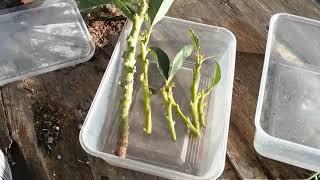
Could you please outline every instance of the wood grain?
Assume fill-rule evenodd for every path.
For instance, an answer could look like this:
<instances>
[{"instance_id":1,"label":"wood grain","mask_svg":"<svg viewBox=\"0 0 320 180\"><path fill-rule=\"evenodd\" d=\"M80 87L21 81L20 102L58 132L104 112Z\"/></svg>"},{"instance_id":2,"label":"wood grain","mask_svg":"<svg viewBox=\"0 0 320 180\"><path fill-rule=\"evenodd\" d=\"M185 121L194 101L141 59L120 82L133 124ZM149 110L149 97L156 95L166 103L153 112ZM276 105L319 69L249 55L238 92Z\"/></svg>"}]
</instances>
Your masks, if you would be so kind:
<instances>
[{"instance_id":1,"label":"wood grain","mask_svg":"<svg viewBox=\"0 0 320 180\"><path fill-rule=\"evenodd\" d=\"M86 154L79 145L78 140L79 129L85 117L107 65L114 46L114 42L98 50L92 60L81 65L60 70L6 85L0 89L0 149L5 150L10 149L12 142L21 153L22 161L17 161L15 167L22 166L22 171L14 171L15 180L26 179L89 179L100 180L109 179L152 179L156 180L161 178L112 166L99 159ZM175 0L174 4L170 11L169 16L176 17L198 22L225 27L232 31L236 36L238 41L238 51L237 55L231 121L225 170L220 179L252 179L256 178L267 179L298 179L310 177L313 173L308 171L259 156L255 151L253 146L254 132L254 117L263 61L269 21L272 14L280 12L285 12L317 19L320 19L320 9L316 2L311 0L250 0ZM34 120L32 106L36 103L41 103L48 100L63 109L66 115L65 124L61 127L64 135L55 152L49 154L38 145L33 124ZM11 0L0 1L0 7L7 5ZM56 158L60 155L61 159Z\"/></svg>"},{"instance_id":2,"label":"wood grain","mask_svg":"<svg viewBox=\"0 0 320 180\"><path fill-rule=\"evenodd\" d=\"M187 0L175 0L175 1L168 15L171 16L201 23L224 27L233 32L237 38L238 44L237 50L243 52L260 53L260 54L264 53L270 17L276 13L282 13L284 12L303 16L320 20L320 8L311 0Z\"/></svg>"},{"instance_id":3,"label":"wood grain","mask_svg":"<svg viewBox=\"0 0 320 180\"><path fill-rule=\"evenodd\" d=\"M7 122L6 118L7 118L5 113L3 103L2 98L0 98L0 148L3 152L7 153L7 151L10 147L12 141L10 136L10 132L7 126ZM0 94L1 95L2 95L1 91Z\"/></svg>"},{"instance_id":4,"label":"wood grain","mask_svg":"<svg viewBox=\"0 0 320 180\"><path fill-rule=\"evenodd\" d=\"M239 174L243 178L262 178L266 177L270 179L297 179L306 178L310 176L312 172L305 170L279 162L268 159L258 155L255 150L253 145L254 133L255 133L254 120L256 106L262 70L264 55L248 53L242 53L238 52L237 54L233 98L230 129L228 143L228 156L231 162Z\"/></svg>"}]
</instances>

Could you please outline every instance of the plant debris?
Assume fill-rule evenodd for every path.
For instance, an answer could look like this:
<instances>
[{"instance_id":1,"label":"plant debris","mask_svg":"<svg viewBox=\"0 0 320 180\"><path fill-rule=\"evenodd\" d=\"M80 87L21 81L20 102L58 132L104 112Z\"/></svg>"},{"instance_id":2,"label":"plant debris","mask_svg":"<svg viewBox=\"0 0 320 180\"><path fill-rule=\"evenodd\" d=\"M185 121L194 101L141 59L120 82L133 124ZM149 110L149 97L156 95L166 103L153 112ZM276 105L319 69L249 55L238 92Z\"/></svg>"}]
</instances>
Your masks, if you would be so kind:
<instances>
[{"instance_id":1,"label":"plant debris","mask_svg":"<svg viewBox=\"0 0 320 180\"><path fill-rule=\"evenodd\" d=\"M59 111L56 105L53 105L49 103L42 104L40 103L35 103L33 106L34 117L34 121L37 138L38 144L49 152L53 151L56 146L61 138L61 128L59 124L59 120L64 118L64 114Z\"/></svg>"}]
</instances>

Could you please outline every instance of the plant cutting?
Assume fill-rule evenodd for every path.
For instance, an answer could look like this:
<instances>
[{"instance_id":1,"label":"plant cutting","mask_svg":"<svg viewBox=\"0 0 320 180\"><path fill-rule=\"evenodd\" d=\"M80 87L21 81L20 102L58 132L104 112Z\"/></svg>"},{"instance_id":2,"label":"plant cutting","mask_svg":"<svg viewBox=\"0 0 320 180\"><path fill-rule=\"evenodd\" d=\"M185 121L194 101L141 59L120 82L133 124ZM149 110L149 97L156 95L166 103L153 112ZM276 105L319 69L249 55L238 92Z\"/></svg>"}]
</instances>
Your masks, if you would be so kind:
<instances>
[{"instance_id":1,"label":"plant cutting","mask_svg":"<svg viewBox=\"0 0 320 180\"><path fill-rule=\"evenodd\" d=\"M193 69L193 80L192 85L190 89L191 95L190 107L190 111L192 116L192 122L195 127L199 132L200 128L200 125L203 129L205 126L204 114L205 106L205 101L206 99L210 94L213 89L219 82L221 78L221 69L219 64L216 60L215 62L215 68L212 75L211 81L209 85L206 89L199 90L199 84L201 76L201 71L203 63L207 60L214 57L205 57L201 52L200 41L198 37L191 28L190 30L189 28L189 35L191 39L193 46L195 50L195 65Z\"/></svg>"},{"instance_id":2,"label":"plant cutting","mask_svg":"<svg viewBox=\"0 0 320 180\"><path fill-rule=\"evenodd\" d=\"M145 31L142 32L140 36L140 49L141 47L140 62L142 67L142 71L140 76L140 80L142 84L143 88L144 103L145 119L145 126L144 130L147 134L151 134L152 130L152 123L151 106L151 102L150 97L152 94L150 86L149 88L148 71L150 62L148 58L147 59L149 51L150 53L150 49L148 46L152 31L154 26L162 19L169 9L171 5L173 2L173 0L149 0L148 18L147 25L148 26Z\"/></svg>"},{"instance_id":3,"label":"plant cutting","mask_svg":"<svg viewBox=\"0 0 320 180\"><path fill-rule=\"evenodd\" d=\"M200 132L194 127L190 120L182 111L179 106L176 102L173 95L173 89L175 85L173 81L172 81L174 77L178 71L182 66L184 61L192 54L193 49L193 45L187 45L181 49L177 54L173 60L170 66L170 61L168 55L161 49L156 47L152 47L151 50L155 60L156 60L158 69L164 81L164 86L160 89L165 107L166 118L168 123L169 130L174 141L176 141L176 134L174 126L175 123L172 116L172 110L174 109L177 114L183 121L187 127L194 135L199 136Z\"/></svg>"},{"instance_id":4,"label":"plant cutting","mask_svg":"<svg viewBox=\"0 0 320 180\"><path fill-rule=\"evenodd\" d=\"M154 25L162 19L169 9L174 0L131 0L127 1L117 0L82 0L80 3L80 8L87 8L107 3L114 3L132 22L132 28L127 40L127 50L123 54L123 65L122 78L120 85L122 88L122 94L120 102L120 116L119 121L118 136L115 150L115 154L120 157L125 157L128 144L129 130L129 112L132 102L134 78L136 70L136 57L137 45L139 41L141 48L141 53L139 57L143 68L143 72L140 76L140 79L143 85L144 95L145 119L145 127L144 129L147 134L151 134L152 129L150 91L149 92L148 75L148 71L149 61L147 57L149 51L148 46L149 41ZM141 28L145 20L149 20L150 25L146 31L141 32Z\"/></svg>"},{"instance_id":5,"label":"plant cutting","mask_svg":"<svg viewBox=\"0 0 320 180\"><path fill-rule=\"evenodd\" d=\"M195 49L186 33L190 27L196 29L206 38L205 44L201 42L202 53L206 54L205 50L222 58L225 63L223 69L227 72L224 79L232 80L234 60L235 42L232 34L222 28L208 26L168 17L164 17L159 24L154 27L148 48L147 58L150 64L148 71L150 89L155 88L157 92L151 96L152 106L152 135L146 134L141 127L144 127L144 111L143 88L140 78L135 79L133 103L130 113L130 132L127 156L128 160L118 159L113 156L117 135L117 129L119 110L115 105L121 97L121 87L117 85L121 75L121 66L123 59L119 59L125 49L126 37L132 23L127 24L118 42L107 70L98 91L81 133L80 142L86 151L96 156L102 157L113 165L140 171L169 178L186 179L190 178L201 179L219 177L219 172L212 174L209 178L208 173L215 172L216 168L223 169L227 132L231 101L230 102L232 81L222 83L224 91L215 91L215 98L210 98L210 104L208 100L204 101L205 106L204 116L206 121L211 122L206 124L205 135L199 139L201 131L197 130L192 123L190 110L188 105L191 100L189 95L192 82ZM215 68L215 63L210 60L203 62L200 83L199 92L203 89L205 83L210 82L212 72ZM148 30L149 24L145 24L140 34L137 55L137 73L135 77L141 77L142 70L140 42L144 34ZM187 54L179 66L174 65L178 56L177 54ZM206 111L212 111L215 103L220 104L207 118ZM174 67L179 67L174 75ZM164 56L167 61L162 61ZM168 173L163 173L169 169Z\"/></svg>"}]
</instances>

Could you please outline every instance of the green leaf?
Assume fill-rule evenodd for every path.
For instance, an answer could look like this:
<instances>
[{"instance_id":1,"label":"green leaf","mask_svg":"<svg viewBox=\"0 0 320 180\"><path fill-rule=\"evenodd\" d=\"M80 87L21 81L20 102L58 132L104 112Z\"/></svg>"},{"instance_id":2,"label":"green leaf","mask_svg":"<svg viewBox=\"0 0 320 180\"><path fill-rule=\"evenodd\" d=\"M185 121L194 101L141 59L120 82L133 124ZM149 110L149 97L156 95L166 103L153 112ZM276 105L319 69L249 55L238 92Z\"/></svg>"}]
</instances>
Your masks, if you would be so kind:
<instances>
[{"instance_id":1,"label":"green leaf","mask_svg":"<svg viewBox=\"0 0 320 180\"><path fill-rule=\"evenodd\" d=\"M151 95L151 96L157 94L159 92L157 90L151 87L149 87L149 91Z\"/></svg>"},{"instance_id":2,"label":"green leaf","mask_svg":"<svg viewBox=\"0 0 320 180\"><path fill-rule=\"evenodd\" d=\"M174 0L149 0L148 16L149 16L151 22L151 26L154 26L156 24L163 18L170 8Z\"/></svg>"},{"instance_id":3,"label":"green leaf","mask_svg":"<svg viewBox=\"0 0 320 180\"><path fill-rule=\"evenodd\" d=\"M218 62L215 61L215 68L213 72L211 81L210 86L210 88L212 88L216 86L219 82L221 79L221 68Z\"/></svg>"},{"instance_id":4,"label":"green leaf","mask_svg":"<svg viewBox=\"0 0 320 180\"><path fill-rule=\"evenodd\" d=\"M189 35L193 44L194 48L197 50L201 49L200 48L200 41L198 37L190 27L189 31Z\"/></svg>"},{"instance_id":5,"label":"green leaf","mask_svg":"<svg viewBox=\"0 0 320 180\"><path fill-rule=\"evenodd\" d=\"M157 47L150 47L151 51L150 51L152 54L157 63L157 66L160 72L160 73L165 80L167 80L169 76L170 62L168 55L161 49Z\"/></svg>"},{"instance_id":6,"label":"green leaf","mask_svg":"<svg viewBox=\"0 0 320 180\"><path fill-rule=\"evenodd\" d=\"M111 3L116 5L124 14L126 16L131 20L132 20L134 13L135 15L135 11L137 8L137 0L99 0L80 0L79 8L82 10L97 6L106 4Z\"/></svg>"},{"instance_id":7,"label":"green leaf","mask_svg":"<svg viewBox=\"0 0 320 180\"><path fill-rule=\"evenodd\" d=\"M106 4L111 3L115 2L113 1L115 0L80 0L79 7L80 10L83 10L97 6Z\"/></svg>"},{"instance_id":8,"label":"green leaf","mask_svg":"<svg viewBox=\"0 0 320 180\"><path fill-rule=\"evenodd\" d=\"M134 13L138 11L137 10L139 6L138 1L136 0L127 0L129 1L125 1L124 4L128 7L126 8L130 9L130 11Z\"/></svg>"},{"instance_id":9,"label":"green leaf","mask_svg":"<svg viewBox=\"0 0 320 180\"><path fill-rule=\"evenodd\" d=\"M135 13L133 9L129 6L127 5L123 2L121 1L123 0L113 0L116 6L123 12L125 16L131 20L132 20Z\"/></svg>"},{"instance_id":10,"label":"green leaf","mask_svg":"<svg viewBox=\"0 0 320 180\"><path fill-rule=\"evenodd\" d=\"M173 78L177 72L182 66L184 61L192 54L193 50L193 46L191 45L187 45L179 51L175 57L172 63L172 66L169 75L168 81L170 82Z\"/></svg>"}]
</instances>

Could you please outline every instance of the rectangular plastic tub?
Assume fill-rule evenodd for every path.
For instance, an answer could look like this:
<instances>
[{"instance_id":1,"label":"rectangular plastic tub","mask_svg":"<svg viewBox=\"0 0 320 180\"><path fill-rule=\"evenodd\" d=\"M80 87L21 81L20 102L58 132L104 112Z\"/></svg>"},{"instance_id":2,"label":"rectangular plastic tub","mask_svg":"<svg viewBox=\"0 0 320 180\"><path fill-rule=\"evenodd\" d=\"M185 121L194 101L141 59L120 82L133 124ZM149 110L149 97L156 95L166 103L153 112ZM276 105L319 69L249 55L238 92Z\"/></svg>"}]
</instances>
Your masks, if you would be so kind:
<instances>
[{"instance_id":1,"label":"rectangular plastic tub","mask_svg":"<svg viewBox=\"0 0 320 180\"><path fill-rule=\"evenodd\" d=\"M278 14L273 16L271 20L263 72L255 120L256 130L254 145L258 153L264 156L314 171L320 172L320 72L320 22L315 20L309 19L288 14Z\"/></svg>"},{"instance_id":2,"label":"rectangular plastic tub","mask_svg":"<svg viewBox=\"0 0 320 180\"><path fill-rule=\"evenodd\" d=\"M47 0L36 2L26 5L0 11L0 85L4 84L28 77L76 64L89 60L94 55L94 47L91 41L89 33L77 7L77 4L72 0Z\"/></svg>"},{"instance_id":3,"label":"rectangular plastic tub","mask_svg":"<svg viewBox=\"0 0 320 180\"><path fill-rule=\"evenodd\" d=\"M109 64L80 133L80 141L83 148L90 154L102 158L110 164L117 166L172 179L215 179L223 172L225 160L231 105L235 60L236 40L231 32L223 28L210 26L172 18L166 17L155 28L151 40L151 46L158 46L165 50L171 59L184 45L192 43L186 33L190 27L200 36L203 52L208 56L214 55L217 61L221 64L222 72L222 79L217 87L208 100L208 107L206 116L207 125L200 140L189 136L183 123L176 118L175 125L177 136L177 142L173 141L168 130L161 95L157 94L152 96L153 131L151 135L146 135L143 130L144 124L142 104L142 91L137 77L140 71L138 66L135 82L134 95L130 116L130 128L129 143L126 160L113 155L117 135L118 121L118 111L120 95L119 79L121 75L122 61L121 56L126 46L126 38L131 28L130 22L126 25L115 48ZM189 112L189 90L192 80L193 58L189 58L174 80L176 85L174 95L184 112ZM159 89L163 83L155 64L151 62L149 75L151 88ZM201 89L208 84L214 65L213 61L208 60L204 65L200 85Z\"/></svg>"}]
</instances>

